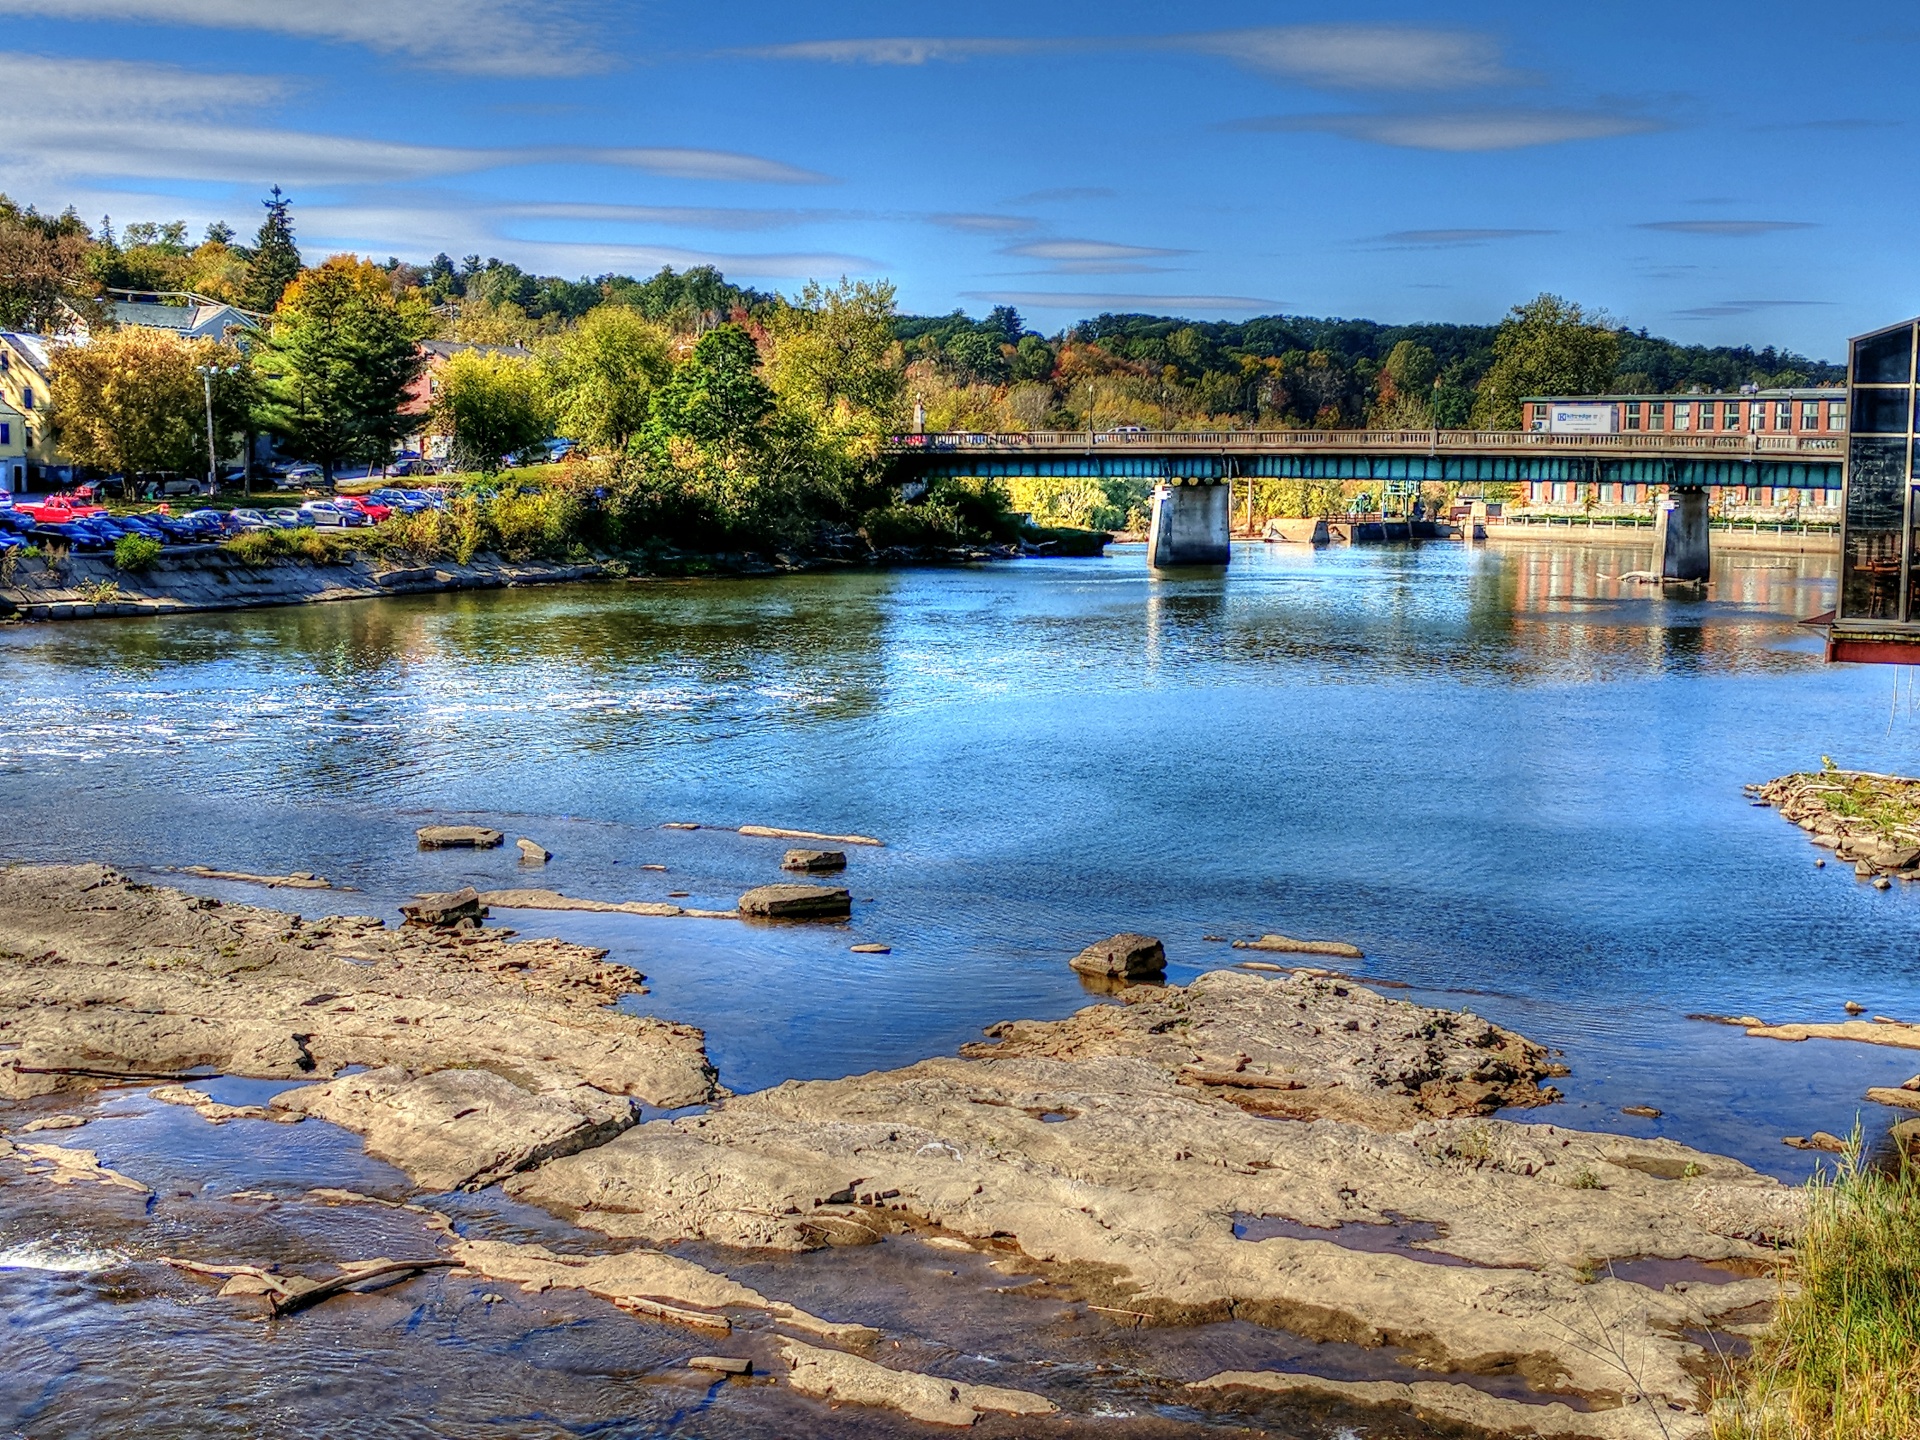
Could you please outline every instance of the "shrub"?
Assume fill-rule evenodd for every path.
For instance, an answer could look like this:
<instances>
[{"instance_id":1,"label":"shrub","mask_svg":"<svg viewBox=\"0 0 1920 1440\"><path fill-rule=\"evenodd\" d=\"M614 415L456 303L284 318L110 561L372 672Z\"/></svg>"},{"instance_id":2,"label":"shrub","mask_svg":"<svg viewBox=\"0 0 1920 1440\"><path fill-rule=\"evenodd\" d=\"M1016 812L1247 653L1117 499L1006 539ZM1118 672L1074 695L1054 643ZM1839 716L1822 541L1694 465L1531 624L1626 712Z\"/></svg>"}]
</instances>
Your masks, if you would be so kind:
<instances>
[{"instance_id":1,"label":"shrub","mask_svg":"<svg viewBox=\"0 0 1920 1440\"><path fill-rule=\"evenodd\" d=\"M114 563L117 569L131 573L137 573L146 570L160 557L163 548L160 542L148 536L139 534L129 534L118 538L114 550Z\"/></svg>"},{"instance_id":2,"label":"shrub","mask_svg":"<svg viewBox=\"0 0 1920 1440\"><path fill-rule=\"evenodd\" d=\"M282 559L304 559L316 564L334 563L341 558L349 548L309 527L294 530L266 529L249 531L222 542L222 549L241 563L251 566L263 566Z\"/></svg>"}]
</instances>

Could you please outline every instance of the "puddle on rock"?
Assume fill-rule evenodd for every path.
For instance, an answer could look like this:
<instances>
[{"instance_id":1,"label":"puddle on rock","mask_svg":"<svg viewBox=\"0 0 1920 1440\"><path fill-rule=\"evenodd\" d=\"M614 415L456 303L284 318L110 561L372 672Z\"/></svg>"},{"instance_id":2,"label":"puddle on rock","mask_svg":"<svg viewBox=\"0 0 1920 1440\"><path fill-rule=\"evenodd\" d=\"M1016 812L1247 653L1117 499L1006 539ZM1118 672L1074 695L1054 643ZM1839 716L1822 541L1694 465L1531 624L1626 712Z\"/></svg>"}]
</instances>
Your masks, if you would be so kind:
<instances>
[{"instance_id":1,"label":"puddle on rock","mask_svg":"<svg viewBox=\"0 0 1920 1440\"><path fill-rule=\"evenodd\" d=\"M1693 1285L1723 1285L1767 1275L1773 1268L1765 1262L1733 1259L1710 1261L1687 1258L1675 1259L1642 1256L1600 1262L1594 1268L1599 1273L1657 1290L1678 1284Z\"/></svg>"},{"instance_id":2,"label":"puddle on rock","mask_svg":"<svg viewBox=\"0 0 1920 1440\"><path fill-rule=\"evenodd\" d=\"M1396 1215L1384 1222L1344 1222L1328 1227L1315 1226L1283 1217L1236 1212L1232 1218L1235 1237L1253 1242L1276 1238L1324 1241L1359 1251L1397 1255L1425 1263L1474 1268L1493 1268L1447 1252L1425 1247L1446 1237L1446 1228L1438 1222L1413 1220Z\"/></svg>"}]
</instances>

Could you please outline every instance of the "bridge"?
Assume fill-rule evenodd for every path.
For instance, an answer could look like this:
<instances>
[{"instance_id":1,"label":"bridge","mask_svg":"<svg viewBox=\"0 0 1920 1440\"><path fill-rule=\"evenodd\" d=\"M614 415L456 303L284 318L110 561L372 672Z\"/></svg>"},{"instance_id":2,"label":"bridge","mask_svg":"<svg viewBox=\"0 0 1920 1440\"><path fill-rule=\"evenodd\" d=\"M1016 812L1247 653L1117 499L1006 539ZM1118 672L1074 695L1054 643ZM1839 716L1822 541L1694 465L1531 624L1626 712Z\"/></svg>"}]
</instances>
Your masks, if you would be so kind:
<instances>
[{"instance_id":1,"label":"bridge","mask_svg":"<svg viewBox=\"0 0 1920 1440\"><path fill-rule=\"evenodd\" d=\"M1705 580L1709 568L1707 489L1721 484L1840 489L1846 435L1726 434L1669 431L1579 435L1547 432L1302 430L1161 432L1120 428L1104 432L942 433L901 437L893 446L895 473L912 480L947 477L1132 478L1154 481L1150 559L1156 567L1228 562L1229 488L1234 479L1365 480L1413 491L1421 482L1569 482L1639 484L1666 490L1655 532L1662 576L1674 580Z\"/></svg>"}]
</instances>

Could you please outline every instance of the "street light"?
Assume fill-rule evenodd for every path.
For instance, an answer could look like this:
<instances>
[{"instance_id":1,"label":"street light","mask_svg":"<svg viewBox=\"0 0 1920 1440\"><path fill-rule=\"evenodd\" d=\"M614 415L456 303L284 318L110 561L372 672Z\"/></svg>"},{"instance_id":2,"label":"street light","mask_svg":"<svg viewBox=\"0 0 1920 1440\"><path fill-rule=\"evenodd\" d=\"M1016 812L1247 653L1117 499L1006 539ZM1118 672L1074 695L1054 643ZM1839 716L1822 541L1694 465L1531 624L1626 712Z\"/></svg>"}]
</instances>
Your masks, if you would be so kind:
<instances>
[{"instance_id":1,"label":"street light","mask_svg":"<svg viewBox=\"0 0 1920 1440\"><path fill-rule=\"evenodd\" d=\"M215 376L231 376L239 373L240 366L201 365L195 367L195 372L202 377L205 394L209 462L208 479L210 496L218 492L217 459L211 383ZM250 467L246 477L246 493L250 499Z\"/></svg>"}]
</instances>

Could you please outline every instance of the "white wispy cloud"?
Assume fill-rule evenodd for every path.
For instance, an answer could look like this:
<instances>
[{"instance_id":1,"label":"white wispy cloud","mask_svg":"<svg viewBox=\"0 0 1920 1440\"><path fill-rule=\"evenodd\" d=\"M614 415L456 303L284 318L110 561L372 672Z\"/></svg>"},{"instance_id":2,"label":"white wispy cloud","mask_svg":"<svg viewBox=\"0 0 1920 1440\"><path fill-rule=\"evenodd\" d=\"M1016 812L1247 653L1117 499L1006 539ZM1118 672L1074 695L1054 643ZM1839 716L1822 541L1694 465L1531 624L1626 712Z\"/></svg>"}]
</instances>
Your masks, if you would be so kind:
<instances>
[{"instance_id":1,"label":"white wispy cloud","mask_svg":"<svg viewBox=\"0 0 1920 1440\"><path fill-rule=\"evenodd\" d=\"M1215 313L1246 313L1280 310L1282 301L1253 297L1222 295L1150 295L1100 292L968 291L961 298L993 304L1008 304L1031 310L1065 310L1083 314L1090 312L1168 314Z\"/></svg>"},{"instance_id":2,"label":"white wispy cloud","mask_svg":"<svg viewBox=\"0 0 1920 1440\"><path fill-rule=\"evenodd\" d=\"M260 125L251 114L287 96L290 86L274 77L223 75L134 62L58 59L0 51L0 93L33 96L33 103L17 105L0 134L0 172L15 178L129 177L295 184L392 183L536 164L604 165L671 177L783 184L822 183L829 177L770 159L727 151L673 146L563 146L473 147L429 145Z\"/></svg>"},{"instance_id":3,"label":"white wispy cloud","mask_svg":"<svg viewBox=\"0 0 1920 1440\"><path fill-rule=\"evenodd\" d=\"M1648 133L1667 128L1663 121L1640 115L1591 111L1536 109L1489 109L1483 110L1435 112L1365 112L1262 117L1232 122L1225 128L1261 132L1321 132L1388 146L1448 152L1489 152Z\"/></svg>"},{"instance_id":4,"label":"white wispy cloud","mask_svg":"<svg viewBox=\"0 0 1920 1440\"><path fill-rule=\"evenodd\" d=\"M1192 253L1188 251L1084 239L1061 239L1035 240L1002 247L1001 254L1047 262L1047 269L1041 273L1068 274L1113 274L1146 273L1166 268L1144 262Z\"/></svg>"},{"instance_id":5,"label":"white wispy cloud","mask_svg":"<svg viewBox=\"0 0 1920 1440\"><path fill-rule=\"evenodd\" d=\"M1019 234L1034 228L1038 222L1031 217L986 213L935 213L925 217L928 222L939 227L965 233L992 235Z\"/></svg>"},{"instance_id":6,"label":"white wispy cloud","mask_svg":"<svg viewBox=\"0 0 1920 1440\"><path fill-rule=\"evenodd\" d=\"M1391 25L1329 24L1267 27L1171 37L1167 45L1221 55L1245 66L1270 71L1329 88L1396 91L1463 89L1527 83L1529 78L1506 67L1494 37L1474 32Z\"/></svg>"},{"instance_id":7,"label":"white wispy cloud","mask_svg":"<svg viewBox=\"0 0 1920 1440\"><path fill-rule=\"evenodd\" d=\"M1532 78L1505 66L1494 37L1471 31L1382 24L1311 24L1144 36L1034 37L885 37L820 40L747 48L730 53L753 58L892 66L922 66L932 63L1059 52L1182 51L1221 56L1236 63L1326 88L1384 91L1451 90L1532 83Z\"/></svg>"},{"instance_id":8,"label":"white wispy cloud","mask_svg":"<svg viewBox=\"0 0 1920 1440\"><path fill-rule=\"evenodd\" d=\"M434 67L479 74L546 77L605 68L609 62L580 6L571 0L0 0L0 14L62 20L261 32L353 45Z\"/></svg>"},{"instance_id":9,"label":"white wispy cloud","mask_svg":"<svg viewBox=\"0 0 1920 1440\"><path fill-rule=\"evenodd\" d=\"M1655 231L1713 237L1748 238L1776 233L1817 228L1812 222L1744 219L1704 219L1642 223L1635 228Z\"/></svg>"}]
</instances>

